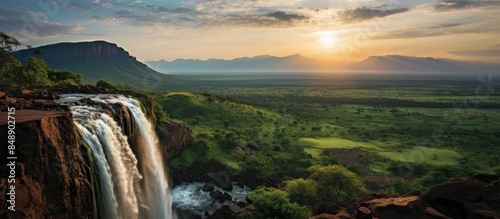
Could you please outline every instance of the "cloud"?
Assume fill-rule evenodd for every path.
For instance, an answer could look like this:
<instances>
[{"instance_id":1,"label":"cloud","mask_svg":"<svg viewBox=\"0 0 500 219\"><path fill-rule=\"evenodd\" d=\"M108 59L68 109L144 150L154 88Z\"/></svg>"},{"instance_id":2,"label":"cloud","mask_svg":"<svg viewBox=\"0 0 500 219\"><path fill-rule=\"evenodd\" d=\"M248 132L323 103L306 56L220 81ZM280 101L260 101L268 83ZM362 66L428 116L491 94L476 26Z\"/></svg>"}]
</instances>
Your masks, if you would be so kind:
<instances>
[{"instance_id":1,"label":"cloud","mask_svg":"<svg viewBox=\"0 0 500 219\"><path fill-rule=\"evenodd\" d=\"M435 26L425 27L406 28L397 30L390 31L382 35L375 37L375 39L409 39L426 37L439 36L458 34L481 34L496 33L500 33L499 25L489 25L484 23L476 24L470 24L449 23L445 24L440 24Z\"/></svg>"},{"instance_id":2,"label":"cloud","mask_svg":"<svg viewBox=\"0 0 500 219\"><path fill-rule=\"evenodd\" d=\"M133 11L128 9L124 10L122 10L114 12L114 16L112 17L117 18L136 18L139 16L134 15Z\"/></svg>"},{"instance_id":3,"label":"cloud","mask_svg":"<svg viewBox=\"0 0 500 219\"><path fill-rule=\"evenodd\" d=\"M437 28L444 28L457 27L465 24L462 23L441 23L443 24L439 24L434 26L428 27L432 29Z\"/></svg>"},{"instance_id":4,"label":"cloud","mask_svg":"<svg viewBox=\"0 0 500 219\"><path fill-rule=\"evenodd\" d=\"M172 22L180 22L174 25L186 25L187 23L194 22L196 18L196 12L191 9L183 7L171 8L155 5L129 5L127 8L114 12L111 18L107 18L100 16L94 16L90 19L94 20L127 21L133 26L156 25L162 25L166 24L173 25ZM193 17L188 19L186 16Z\"/></svg>"},{"instance_id":5,"label":"cloud","mask_svg":"<svg viewBox=\"0 0 500 219\"><path fill-rule=\"evenodd\" d=\"M148 10L153 13L167 13L180 14L193 12L193 10L185 7L169 8L163 6L153 5L143 5L139 7L142 8L143 8Z\"/></svg>"},{"instance_id":6,"label":"cloud","mask_svg":"<svg viewBox=\"0 0 500 219\"><path fill-rule=\"evenodd\" d=\"M288 13L280 11L276 11L271 13L259 14L241 14L215 15L209 15L205 16L203 21L199 26L208 27L264 27L287 28L292 27L300 24L307 21L309 17L297 14L292 13Z\"/></svg>"},{"instance_id":7,"label":"cloud","mask_svg":"<svg viewBox=\"0 0 500 219\"><path fill-rule=\"evenodd\" d=\"M67 25L52 21L47 19L47 16L43 16L43 14L41 14L29 11L20 11L6 10L0 8L0 14L2 15L0 18L0 27L2 27L2 30L13 35L20 38L33 38L40 37L44 38L57 36L63 34L75 34L80 32L83 28L80 24L71 25Z\"/></svg>"},{"instance_id":8,"label":"cloud","mask_svg":"<svg viewBox=\"0 0 500 219\"><path fill-rule=\"evenodd\" d=\"M339 16L341 21L345 23L349 23L358 22L362 21L369 20L376 18L384 17L409 11L409 8L401 8L384 10L365 8L367 7L361 7L363 8L350 9L343 11L339 12Z\"/></svg>"},{"instance_id":9,"label":"cloud","mask_svg":"<svg viewBox=\"0 0 500 219\"><path fill-rule=\"evenodd\" d=\"M72 10L77 10L85 12L91 12L97 9L102 8L109 8L113 5L109 2L103 3L101 3L98 1L95 1L91 2L83 3L75 2L71 2L62 4L63 6Z\"/></svg>"},{"instance_id":10,"label":"cloud","mask_svg":"<svg viewBox=\"0 0 500 219\"><path fill-rule=\"evenodd\" d=\"M500 1L490 0L485 1L481 0L472 1L454 0L446 0L448 1L443 1L436 3L433 7L434 10L440 12L457 10L461 10L477 8L483 8L487 9L500 8Z\"/></svg>"},{"instance_id":11,"label":"cloud","mask_svg":"<svg viewBox=\"0 0 500 219\"><path fill-rule=\"evenodd\" d=\"M303 20L307 19L307 17L302 15L294 14L288 14L282 11L277 11L275 12L274 12L266 14L267 17L275 18L275 19L283 21L287 21L289 22L295 20Z\"/></svg>"},{"instance_id":12,"label":"cloud","mask_svg":"<svg viewBox=\"0 0 500 219\"><path fill-rule=\"evenodd\" d=\"M261 9L256 10L252 9L242 9L239 12L232 9L222 9L218 11L193 9L185 7L169 8L156 5L134 5L134 7L130 6L124 9L114 12L111 19L129 22L132 26L159 25L174 27L189 28L203 28L226 27L275 27L282 28L291 27L303 22L307 21L309 17L297 13L279 10ZM91 20L107 20L101 16L93 16Z\"/></svg>"},{"instance_id":13,"label":"cloud","mask_svg":"<svg viewBox=\"0 0 500 219\"><path fill-rule=\"evenodd\" d=\"M457 50L446 52L453 55L464 56L468 56L475 57L479 56L484 57L500 57L500 44L495 44L497 45L493 45L488 48L477 49L465 50Z\"/></svg>"}]
</instances>

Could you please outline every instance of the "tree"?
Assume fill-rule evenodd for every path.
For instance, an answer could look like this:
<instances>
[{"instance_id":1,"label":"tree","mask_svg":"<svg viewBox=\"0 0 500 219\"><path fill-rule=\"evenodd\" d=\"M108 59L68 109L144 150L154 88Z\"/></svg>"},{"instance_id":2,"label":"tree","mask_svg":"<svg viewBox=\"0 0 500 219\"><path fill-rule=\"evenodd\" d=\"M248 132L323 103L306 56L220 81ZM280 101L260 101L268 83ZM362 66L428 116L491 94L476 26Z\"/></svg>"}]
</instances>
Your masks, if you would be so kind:
<instances>
[{"instance_id":1,"label":"tree","mask_svg":"<svg viewBox=\"0 0 500 219\"><path fill-rule=\"evenodd\" d=\"M69 85L67 84L76 85L82 85L82 76L79 74L75 74L71 72L67 71L61 71L50 69L48 71L48 78L53 82L59 85Z\"/></svg>"},{"instance_id":2,"label":"tree","mask_svg":"<svg viewBox=\"0 0 500 219\"><path fill-rule=\"evenodd\" d=\"M103 79L99 79L96 83L97 88L98 87L110 89L114 90L115 88L109 81L109 79L105 78L101 78Z\"/></svg>"},{"instance_id":3,"label":"tree","mask_svg":"<svg viewBox=\"0 0 500 219\"><path fill-rule=\"evenodd\" d=\"M317 191L318 197L323 201L348 202L352 200L356 196L360 194L365 191L365 189L359 176L344 167L337 165L330 165L328 166L314 166L309 169L313 174L309 177L316 182L317 186Z\"/></svg>"},{"instance_id":4,"label":"tree","mask_svg":"<svg viewBox=\"0 0 500 219\"><path fill-rule=\"evenodd\" d=\"M250 176L255 177L259 179L267 179L271 177L275 172L274 169L271 164L271 160L272 159L260 152L256 152L256 153L249 156L245 159L241 168L242 173L247 176Z\"/></svg>"},{"instance_id":5,"label":"tree","mask_svg":"<svg viewBox=\"0 0 500 219\"><path fill-rule=\"evenodd\" d=\"M287 195L290 200L291 201L297 203L301 205L312 205L316 198L316 184L313 180L307 179L295 179L286 182L286 189Z\"/></svg>"},{"instance_id":6,"label":"tree","mask_svg":"<svg viewBox=\"0 0 500 219\"><path fill-rule=\"evenodd\" d=\"M15 81L20 85L18 86L23 86L27 88L37 88L49 86L52 84L48 77L48 67L45 62L41 59L33 57L30 57L27 62L23 64L20 71L16 73L15 77Z\"/></svg>"},{"instance_id":7,"label":"tree","mask_svg":"<svg viewBox=\"0 0 500 219\"><path fill-rule=\"evenodd\" d=\"M390 179L385 181L382 186L387 193L397 195L402 195L407 194L413 191L414 189L412 185L404 180L405 179L397 178L393 178L395 179Z\"/></svg>"},{"instance_id":8,"label":"tree","mask_svg":"<svg viewBox=\"0 0 500 219\"><path fill-rule=\"evenodd\" d=\"M0 32L0 47L3 51L7 52L11 52L17 49L17 47L22 45L18 40L13 37L8 35L1 31Z\"/></svg>"},{"instance_id":9,"label":"tree","mask_svg":"<svg viewBox=\"0 0 500 219\"><path fill-rule=\"evenodd\" d=\"M14 77L16 72L21 65L21 63L10 55L9 53L16 49L16 48L22 44L16 39L0 31L0 88L7 87L14 87Z\"/></svg>"},{"instance_id":10,"label":"tree","mask_svg":"<svg viewBox=\"0 0 500 219\"><path fill-rule=\"evenodd\" d=\"M238 218L248 219L252 218L281 219L285 218L288 219L302 219L306 218L310 215L310 211L305 207L301 206L296 203L291 203L286 197L286 192L273 188L260 187L255 190L251 191L248 195L248 199L251 200L256 210L247 210L241 214Z\"/></svg>"}]
</instances>

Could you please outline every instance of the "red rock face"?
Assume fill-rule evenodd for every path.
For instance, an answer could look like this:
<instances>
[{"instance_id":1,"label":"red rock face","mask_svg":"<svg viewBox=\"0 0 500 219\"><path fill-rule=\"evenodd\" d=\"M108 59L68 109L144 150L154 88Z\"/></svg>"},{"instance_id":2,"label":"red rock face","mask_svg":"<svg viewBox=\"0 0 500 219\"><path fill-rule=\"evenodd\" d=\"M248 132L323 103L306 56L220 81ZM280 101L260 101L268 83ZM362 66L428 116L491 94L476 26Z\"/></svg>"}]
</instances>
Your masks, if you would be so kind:
<instances>
[{"instance_id":1,"label":"red rock face","mask_svg":"<svg viewBox=\"0 0 500 219\"><path fill-rule=\"evenodd\" d=\"M81 153L76 130L70 115L62 116L55 115L16 124L16 151L18 157L16 169L16 201L15 212L7 211L7 203L4 194L0 201L0 218L29 218L33 219L40 218L91 218L97 210L94 206L94 195L91 184L86 176L90 170L85 160L85 155ZM7 193L7 179L2 177L0 190L2 194ZM0 133L7 133L7 126L3 125L0 128ZM7 166L3 162L1 166Z\"/></svg>"},{"instance_id":2,"label":"red rock face","mask_svg":"<svg viewBox=\"0 0 500 219\"><path fill-rule=\"evenodd\" d=\"M164 156L166 156L169 160L181 153L184 148L191 140L191 131L186 125L173 122L174 121L165 121L164 124L168 131L162 133L158 133L158 135L161 145L162 152Z\"/></svg>"}]
</instances>

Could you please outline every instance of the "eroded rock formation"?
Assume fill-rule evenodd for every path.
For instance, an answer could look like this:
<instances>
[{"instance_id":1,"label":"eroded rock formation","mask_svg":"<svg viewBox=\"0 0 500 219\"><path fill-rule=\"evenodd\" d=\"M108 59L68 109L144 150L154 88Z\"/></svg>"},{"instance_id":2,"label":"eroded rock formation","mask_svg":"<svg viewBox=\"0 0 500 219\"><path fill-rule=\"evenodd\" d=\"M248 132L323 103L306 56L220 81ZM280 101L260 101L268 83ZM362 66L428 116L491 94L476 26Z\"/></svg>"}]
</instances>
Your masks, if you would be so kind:
<instances>
[{"instance_id":1,"label":"eroded rock formation","mask_svg":"<svg viewBox=\"0 0 500 219\"><path fill-rule=\"evenodd\" d=\"M5 211L7 203L5 200L0 201L0 218L93 218L97 217L97 209L95 188L98 186L90 175L93 175L92 158L92 154L79 142L77 133L70 113L59 114L55 113L41 118L16 124L16 170L16 180L15 185L16 201L15 212ZM7 193L6 179L2 177L0 190L3 194ZM7 127L4 122L0 122L0 133L7 133ZM4 119L5 112L1 112ZM2 167L7 166L3 162Z\"/></svg>"}]
</instances>

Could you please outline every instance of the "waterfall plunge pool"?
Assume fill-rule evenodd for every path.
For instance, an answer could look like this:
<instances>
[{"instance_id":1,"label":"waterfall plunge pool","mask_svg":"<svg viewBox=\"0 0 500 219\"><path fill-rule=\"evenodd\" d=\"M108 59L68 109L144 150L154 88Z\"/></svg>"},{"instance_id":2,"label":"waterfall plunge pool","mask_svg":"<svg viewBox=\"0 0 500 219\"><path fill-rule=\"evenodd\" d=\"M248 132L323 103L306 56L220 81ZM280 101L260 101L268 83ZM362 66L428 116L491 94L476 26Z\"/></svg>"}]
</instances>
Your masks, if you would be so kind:
<instances>
[{"instance_id":1,"label":"waterfall plunge pool","mask_svg":"<svg viewBox=\"0 0 500 219\"><path fill-rule=\"evenodd\" d=\"M246 186L242 188L238 186L233 182L233 190L229 192L230 191L225 191L221 188L214 185L214 191L219 191L224 193L228 193L232 198L232 200L227 200L221 203L216 199L212 198L208 192L203 191L203 186L206 184L202 182L194 182L190 183L183 183L178 185L173 188L172 193L172 205L176 208L180 210L187 211L195 214L204 217L205 212L212 214L219 208L232 202L246 202L246 197L250 190L250 188Z\"/></svg>"}]
</instances>

